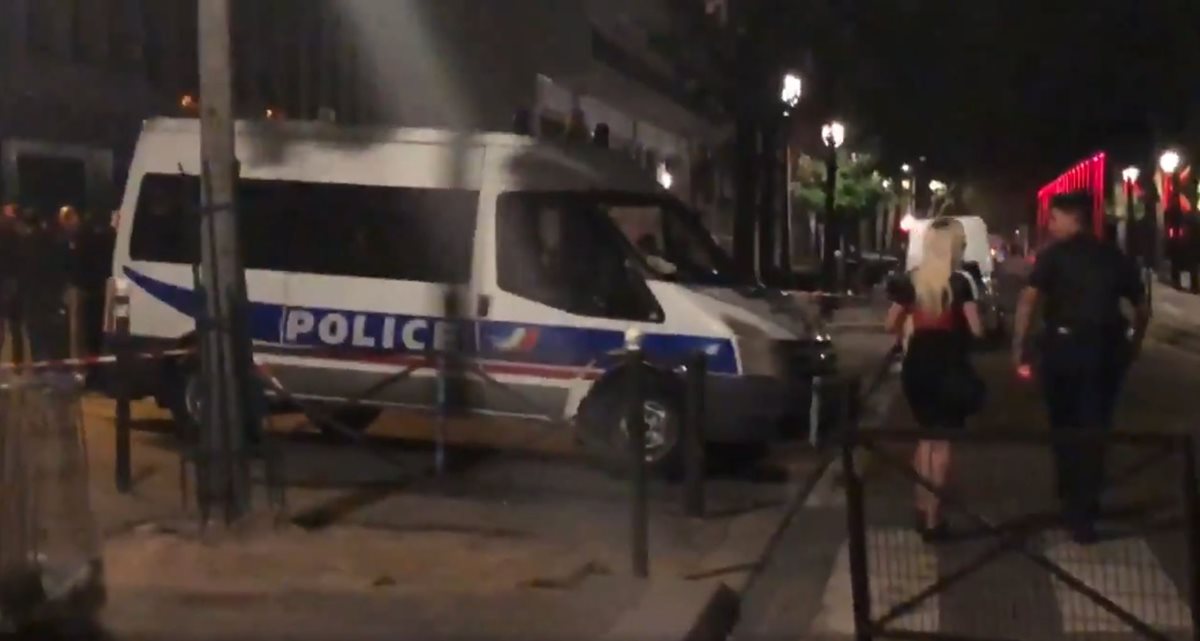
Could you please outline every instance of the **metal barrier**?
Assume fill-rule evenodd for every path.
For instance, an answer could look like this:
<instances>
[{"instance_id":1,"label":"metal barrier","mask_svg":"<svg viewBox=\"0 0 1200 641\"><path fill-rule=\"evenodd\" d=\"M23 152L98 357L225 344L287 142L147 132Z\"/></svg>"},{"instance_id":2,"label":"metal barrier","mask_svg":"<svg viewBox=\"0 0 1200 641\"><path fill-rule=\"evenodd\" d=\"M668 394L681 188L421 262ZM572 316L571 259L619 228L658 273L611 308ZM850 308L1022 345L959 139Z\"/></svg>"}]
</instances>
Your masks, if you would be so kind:
<instances>
[{"instance_id":1,"label":"metal barrier","mask_svg":"<svg viewBox=\"0 0 1200 641\"><path fill-rule=\"evenodd\" d=\"M533 414L540 415L551 427L572 428L567 422L554 416L554 412L491 376L481 367L452 352L437 350L430 347L422 360L406 366L365 388L350 401L349 406L366 402L390 387L408 380L422 369L433 370L438 382L434 410L437 421L434 464L414 471L409 464L371 446L363 433L343 423L323 405L297 397L265 366L258 367L267 393L302 410L311 426L326 426L378 459L414 476L442 473L445 466L445 421L453 410L450 400L454 380L467 376L474 377L485 385L511 395ZM630 542L631 565L634 576L645 577L649 574L648 472L646 462L646 424L643 403L647 381L644 372L650 367L640 346L633 342L624 350L611 356L622 359L627 376L625 392L631 400L623 423L627 434L628 453L620 465L629 475L631 519ZM684 413L680 430L681 463L684 476L681 495L685 513L693 517L703 517L705 462L703 429L707 376L707 356L697 352L686 364L671 370L681 378L681 389L685 390Z\"/></svg>"},{"instance_id":2,"label":"metal barrier","mask_svg":"<svg viewBox=\"0 0 1200 641\"><path fill-rule=\"evenodd\" d=\"M65 374L25 374L0 377L0 613L6 626L21 628L48 618L88 616L102 602L103 594L99 535L89 500L89 476L80 405L82 382L77 376Z\"/></svg>"},{"instance_id":3,"label":"metal barrier","mask_svg":"<svg viewBox=\"0 0 1200 641\"><path fill-rule=\"evenodd\" d=\"M1173 434L1070 431L935 432L916 430L851 430L843 436L841 456L845 474L848 538L841 561L848 563L853 605L852 633L856 639L1057 639L1070 637L1171 640L1200 639L1200 505L1197 501L1196 438ZM1071 486L1068 475L1090 461L1109 472L1103 485L1096 540L1071 536L1054 488ZM937 488L914 472L910 455L918 441L949 441L953 454L951 483ZM923 540L914 527L914 493L924 490L938 499L951 528L938 542ZM856 451L870 452L872 465L865 473L855 465Z\"/></svg>"}]
</instances>

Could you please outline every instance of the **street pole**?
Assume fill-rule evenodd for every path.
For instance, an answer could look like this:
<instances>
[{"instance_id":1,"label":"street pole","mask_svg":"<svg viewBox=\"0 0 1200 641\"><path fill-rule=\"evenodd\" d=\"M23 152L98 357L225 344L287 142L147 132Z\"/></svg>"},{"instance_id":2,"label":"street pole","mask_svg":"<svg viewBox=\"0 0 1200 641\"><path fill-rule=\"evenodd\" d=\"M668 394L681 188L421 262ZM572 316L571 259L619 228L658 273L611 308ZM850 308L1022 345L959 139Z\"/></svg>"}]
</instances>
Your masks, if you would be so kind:
<instances>
[{"instance_id":1,"label":"street pole","mask_svg":"<svg viewBox=\"0 0 1200 641\"><path fill-rule=\"evenodd\" d=\"M200 284L203 291L204 313L197 321L201 347L205 421L201 431L197 489L202 519L207 521L214 507L221 506L226 525L247 513L250 501L246 437L253 414L249 403L251 386L249 340L245 328L247 310L245 278L239 248L235 202L236 172L230 30L230 0L200 0L198 4L202 195L200 225Z\"/></svg>"},{"instance_id":2,"label":"street pole","mask_svg":"<svg viewBox=\"0 0 1200 641\"><path fill-rule=\"evenodd\" d=\"M840 284L836 282L838 243L839 234L834 218L837 164L836 147L831 143L826 145L827 152L826 163L826 178L825 185L823 258L826 286L829 291L839 291Z\"/></svg>"},{"instance_id":3,"label":"street pole","mask_svg":"<svg viewBox=\"0 0 1200 641\"><path fill-rule=\"evenodd\" d=\"M780 262L785 274L790 277L792 273L793 207L792 185L793 177L792 152L789 135L784 147L785 153L785 178L783 182L785 202L782 235L780 246Z\"/></svg>"}]
</instances>

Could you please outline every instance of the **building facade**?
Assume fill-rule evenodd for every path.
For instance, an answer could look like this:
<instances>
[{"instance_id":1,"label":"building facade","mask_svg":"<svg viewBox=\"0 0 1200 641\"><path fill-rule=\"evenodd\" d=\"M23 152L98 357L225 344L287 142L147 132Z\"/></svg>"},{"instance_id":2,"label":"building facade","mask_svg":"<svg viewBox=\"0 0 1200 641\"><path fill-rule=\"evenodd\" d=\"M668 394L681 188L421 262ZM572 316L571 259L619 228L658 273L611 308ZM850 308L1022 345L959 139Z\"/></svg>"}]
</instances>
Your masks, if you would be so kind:
<instances>
[{"instance_id":1,"label":"building facade","mask_svg":"<svg viewBox=\"0 0 1200 641\"><path fill-rule=\"evenodd\" d=\"M115 200L115 186L129 155L135 133L145 115L162 111L169 104L169 94L156 85L150 72L154 51L146 37L146 27L166 4L133 0L7 0L0 4L0 196L45 208L69 203L90 210L108 210Z\"/></svg>"},{"instance_id":2,"label":"building facade","mask_svg":"<svg viewBox=\"0 0 1200 641\"><path fill-rule=\"evenodd\" d=\"M259 0L234 3L233 31L235 92L240 118L326 119L348 124L386 124L478 130L510 130L519 112L525 112L534 134L550 137L589 133L601 122L609 126L611 145L629 152L685 199L700 203L717 200L694 181L726 132L719 117L694 104L669 62L653 52L652 33L671 28L665 0L390 0ZM3 161L2 197L47 204L61 200L96 210L112 207L142 119L154 115L196 115L202 97L197 95L196 0L5 0L0 6L0 157Z\"/></svg>"}]
</instances>

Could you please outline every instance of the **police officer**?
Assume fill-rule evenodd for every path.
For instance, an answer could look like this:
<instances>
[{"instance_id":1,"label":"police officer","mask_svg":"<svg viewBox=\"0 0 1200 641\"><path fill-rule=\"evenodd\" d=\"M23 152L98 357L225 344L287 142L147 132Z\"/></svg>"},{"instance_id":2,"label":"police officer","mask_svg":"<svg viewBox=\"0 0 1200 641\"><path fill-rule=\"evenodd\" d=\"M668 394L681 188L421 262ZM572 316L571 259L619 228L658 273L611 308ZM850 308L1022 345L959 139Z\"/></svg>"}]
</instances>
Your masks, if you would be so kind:
<instances>
[{"instance_id":1,"label":"police officer","mask_svg":"<svg viewBox=\"0 0 1200 641\"><path fill-rule=\"evenodd\" d=\"M11 323L9 319L14 316L17 291L17 263L16 256L18 241L18 210L15 204L7 203L0 207L0 352L7 339L7 330L12 332L14 359L20 340L20 326Z\"/></svg>"},{"instance_id":2,"label":"police officer","mask_svg":"<svg viewBox=\"0 0 1200 641\"><path fill-rule=\"evenodd\" d=\"M1021 292L1014 327L1013 356L1017 365L1024 364L1027 334L1033 309L1040 300L1044 303L1045 330L1042 337L1040 375L1052 430L1110 430L1123 375L1140 348L1149 316L1144 289L1135 264L1110 243L1103 243L1089 233L1092 199L1087 193L1061 194L1052 200L1049 230L1056 242L1038 255L1028 286ZM1054 445L1059 493L1073 538L1082 543L1094 542L1104 472L1102 439L1093 441L1065 440ZM1129 301L1135 310L1132 327L1121 311L1121 299Z\"/></svg>"},{"instance_id":3,"label":"police officer","mask_svg":"<svg viewBox=\"0 0 1200 641\"><path fill-rule=\"evenodd\" d=\"M69 331L66 293L69 285L70 263L68 246L55 220L32 209L25 211L25 233L19 250L18 293L30 345L30 355L33 361L57 360L69 357Z\"/></svg>"}]
</instances>

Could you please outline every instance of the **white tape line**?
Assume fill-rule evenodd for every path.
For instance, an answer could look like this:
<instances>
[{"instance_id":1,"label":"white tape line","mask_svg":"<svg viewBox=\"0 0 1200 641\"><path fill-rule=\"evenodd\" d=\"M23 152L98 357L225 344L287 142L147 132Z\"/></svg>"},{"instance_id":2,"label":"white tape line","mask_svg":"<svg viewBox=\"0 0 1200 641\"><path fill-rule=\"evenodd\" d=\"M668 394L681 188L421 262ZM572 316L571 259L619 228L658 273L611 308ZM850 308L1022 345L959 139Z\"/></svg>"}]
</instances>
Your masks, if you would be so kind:
<instances>
[{"instance_id":1,"label":"white tape line","mask_svg":"<svg viewBox=\"0 0 1200 641\"><path fill-rule=\"evenodd\" d=\"M1190 609L1182 599L1178 590L1145 540L1140 538L1107 541L1084 547L1065 539L1047 549L1047 558L1124 610L1153 628L1161 630L1189 630L1191 626ZM1089 598L1054 578L1053 585L1064 631L1068 633L1132 633L1129 627Z\"/></svg>"},{"instance_id":2,"label":"white tape line","mask_svg":"<svg viewBox=\"0 0 1200 641\"><path fill-rule=\"evenodd\" d=\"M868 570L871 598L871 612L877 616L910 599L936 582L939 576L938 560L933 548L925 544L915 532L897 527L867 530ZM813 624L813 633L853 636L855 632L848 545L845 541L840 548L822 597L821 608ZM940 631L940 604L936 594L922 601L912 610L889 624L890 629L929 633ZM899 576L894 567L904 567L906 571Z\"/></svg>"}]
</instances>

